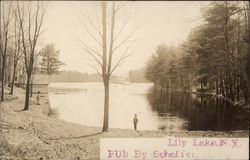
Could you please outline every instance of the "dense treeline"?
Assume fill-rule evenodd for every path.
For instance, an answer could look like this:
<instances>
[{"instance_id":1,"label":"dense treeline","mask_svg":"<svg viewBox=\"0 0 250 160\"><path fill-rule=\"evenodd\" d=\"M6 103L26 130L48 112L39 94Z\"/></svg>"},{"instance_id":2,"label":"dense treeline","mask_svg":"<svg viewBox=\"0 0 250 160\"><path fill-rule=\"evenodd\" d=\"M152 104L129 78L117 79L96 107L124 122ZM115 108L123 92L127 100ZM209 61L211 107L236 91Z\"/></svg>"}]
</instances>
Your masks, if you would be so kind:
<instances>
[{"instance_id":1,"label":"dense treeline","mask_svg":"<svg viewBox=\"0 0 250 160\"><path fill-rule=\"evenodd\" d=\"M148 62L146 66L145 77L156 85L165 88L170 88L181 89L184 91L191 91L195 89L198 91L209 92L222 96L231 101L241 101L242 103L246 103L249 95L249 63L250 59L249 52L249 2L226 2L211 2L210 6L203 12L203 24L196 27L189 35L186 41L182 45L177 48L169 47L162 45L158 46L156 52Z\"/></svg>"}]
</instances>

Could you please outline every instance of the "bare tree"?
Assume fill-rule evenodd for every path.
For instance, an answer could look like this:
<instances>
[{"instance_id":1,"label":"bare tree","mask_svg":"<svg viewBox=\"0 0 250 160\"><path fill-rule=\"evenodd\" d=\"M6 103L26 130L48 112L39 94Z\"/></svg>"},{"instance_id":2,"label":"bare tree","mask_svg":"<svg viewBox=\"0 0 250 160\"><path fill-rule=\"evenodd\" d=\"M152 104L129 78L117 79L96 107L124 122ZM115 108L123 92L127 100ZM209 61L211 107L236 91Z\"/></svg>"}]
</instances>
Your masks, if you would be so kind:
<instances>
[{"instance_id":1,"label":"bare tree","mask_svg":"<svg viewBox=\"0 0 250 160\"><path fill-rule=\"evenodd\" d=\"M24 110L28 110L29 108L29 100L31 79L33 71L35 60L37 56L36 53L36 49L37 43L41 33L41 30L44 18L45 11L43 6L43 2L39 2L39 1L35 2L33 2L37 4L33 4L30 0L29 2L23 2L21 7L18 1L18 16L20 25L21 35L22 45L24 57L24 61L26 72L26 78L27 76L26 82L26 86L25 103Z\"/></svg>"},{"instance_id":2,"label":"bare tree","mask_svg":"<svg viewBox=\"0 0 250 160\"><path fill-rule=\"evenodd\" d=\"M84 51L95 61L97 65L91 65L97 72L102 77L104 86L104 114L103 127L102 131L104 132L108 131L109 123L109 82L112 74L125 60L127 58L134 52L131 50L131 46L126 48L122 47L131 40L131 38L138 27L136 27L124 37L124 39L119 42L117 40L121 33L124 29L127 24L127 20L121 27L116 26L116 20L118 12L124 7L125 3L121 3L117 4L117 6L115 2L109 2L112 3L110 8L111 12L110 17L110 23L108 23L109 18L108 13L108 4L106 1L102 1L102 10L101 27L98 22L97 25L91 20L86 16L85 17L87 21L91 27L93 31L92 32L88 26L82 23L89 36L97 43L97 46L93 47L82 41L81 40L81 45ZM114 55L119 55L115 62L114 60ZM101 47L100 52L95 49L99 47ZM123 51L120 48L124 49ZM102 27L102 31L100 28Z\"/></svg>"},{"instance_id":3,"label":"bare tree","mask_svg":"<svg viewBox=\"0 0 250 160\"><path fill-rule=\"evenodd\" d=\"M2 88L1 93L1 101L4 101L4 88L6 75L5 68L6 70L6 65L8 49L9 42L10 36L10 27L11 19L12 13L11 15L12 2L7 3L8 2L0 2L0 51L2 64L1 69L1 78L2 82L1 87ZM5 5L6 4L6 7Z\"/></svg>"},{"instance_id":4,"label":"bare tree","mask_svg":"<svg viewBox=\"0 0 250 160\"><path fill-rule=\"evenodd\" d=\"M18 18L18 11L16 7L14 10L13 8L13 12L15 16L14 19L14 37L13 46L14 44L13 53L14 51L13 56L13 69L11 81L11 88L10 93L12 96L14 89L14 85L16 73L18 63L22 55L21 48L21 35L20 24Z\"/></svg>"}]
</instances>

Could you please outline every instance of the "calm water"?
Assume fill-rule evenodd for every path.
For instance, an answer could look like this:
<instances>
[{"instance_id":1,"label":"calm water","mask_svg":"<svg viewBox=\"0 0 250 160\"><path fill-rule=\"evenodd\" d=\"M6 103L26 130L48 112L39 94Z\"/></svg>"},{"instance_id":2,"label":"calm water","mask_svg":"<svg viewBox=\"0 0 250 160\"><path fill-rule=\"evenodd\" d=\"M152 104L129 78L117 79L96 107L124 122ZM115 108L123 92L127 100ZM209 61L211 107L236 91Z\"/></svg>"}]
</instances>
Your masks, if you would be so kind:
<instances>
[{"instance_id":1,"label":"calm water","mask_svg":"<svg viewBox=\"0 0 250 160\"><path fill-rule=\"evenodd\" d=\"M132 122L134 114L137 114L139 119L138 128L140 130L158 130L158 129L171 131L175 130L237 130L248 129L248 110L233 106L222 100L207 96L199 96L194 94L171 91L156 90L151 83L135 83L133 84L110 84L110 119L109 124L111 128L133 128L133 122ZM52 83L49 87L49 95L50 103L52 108L57 108L59 114L59 118L72 122L92 126L102 126L103 118L103 83Z\"/></svg>"}]
</instances>

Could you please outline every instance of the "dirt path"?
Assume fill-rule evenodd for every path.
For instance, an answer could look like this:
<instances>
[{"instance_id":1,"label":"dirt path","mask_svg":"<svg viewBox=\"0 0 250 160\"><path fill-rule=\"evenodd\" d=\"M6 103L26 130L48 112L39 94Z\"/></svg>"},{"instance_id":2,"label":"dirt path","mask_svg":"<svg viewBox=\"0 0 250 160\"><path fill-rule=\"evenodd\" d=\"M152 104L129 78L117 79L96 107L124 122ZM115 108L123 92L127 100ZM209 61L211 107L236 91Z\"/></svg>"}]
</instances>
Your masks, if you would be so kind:
<instances>
[{"instance_id":1,"label":"dirt path","mask_svg":"<svg viewBox=\"0 0 250 160\"><path fill-rule=\"evenodd\" d=\"M0 104L1 108L0 153L0 159L3 160L77 160L89 159L90 160L99 159L99 142L100 138L109 137L163 137L167 136L186 137L249 137L249 131L220 132L200 131L169 132L165 133L161 131L136 131L128 129L111 129L106 133L101 133L101 128L84 126L67 122L56 118L49 117L41 113L47 108L44 102L44 97L40 100L42 101L41 105L36 105L34 101L31 104L29 111L22 111L23 107L23 95L16 93L15 96L7 96L8 101Z\"/></svg>"}]
</instances>

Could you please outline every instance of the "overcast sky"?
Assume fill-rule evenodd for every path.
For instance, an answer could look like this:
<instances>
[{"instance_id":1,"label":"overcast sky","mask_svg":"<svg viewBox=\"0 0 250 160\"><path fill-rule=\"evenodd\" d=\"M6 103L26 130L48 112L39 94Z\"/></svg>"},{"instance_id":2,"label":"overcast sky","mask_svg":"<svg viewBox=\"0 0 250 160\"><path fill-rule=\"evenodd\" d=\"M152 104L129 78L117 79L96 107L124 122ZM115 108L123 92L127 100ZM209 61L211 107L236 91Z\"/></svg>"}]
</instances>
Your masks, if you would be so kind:
<instances>
[{"instance_id":1,"label":"overcast sky","mask_svg":"<svg viewBox=\"0 0 250 160\"><path fill-rule=\"evenodd\" d=\"M128 28L123 35L124 36L129 33L130 29L135 28L135 26L139 25L139 27L132 38L133 41L129 44L134 51L133 55L127 59L127 61L118 69L116 73L125 73L132 69L137 69L143 67L149 57L153 54L156 47L161 44L172 45L177 45L183 42L189 33L193 28L201 23L201 11L208 2L191 2L185 1L181 2L165 1L160 1L156 2L150 1L144 1L138 2L127 2L127 4L120 13L117 18L117 24L122 23L125 17L129 15ZM94 21L96 17L101 15L101 2L79 1L72 2L68 1L51 1L48 6L44 27L46 30L43 34L40 40L41 44L44 45L48 43L54 43L56 48L60 50L60 60L67 64L61 68L64 70L68 70L92 73L96 71L86 64L86 54L79 45L79 39L83 40L84 42L93 44L86 33L83 26L80 21L80 20L87 23L82 14L83 13L90 19Z\"/></svg>"}]
</instances>

